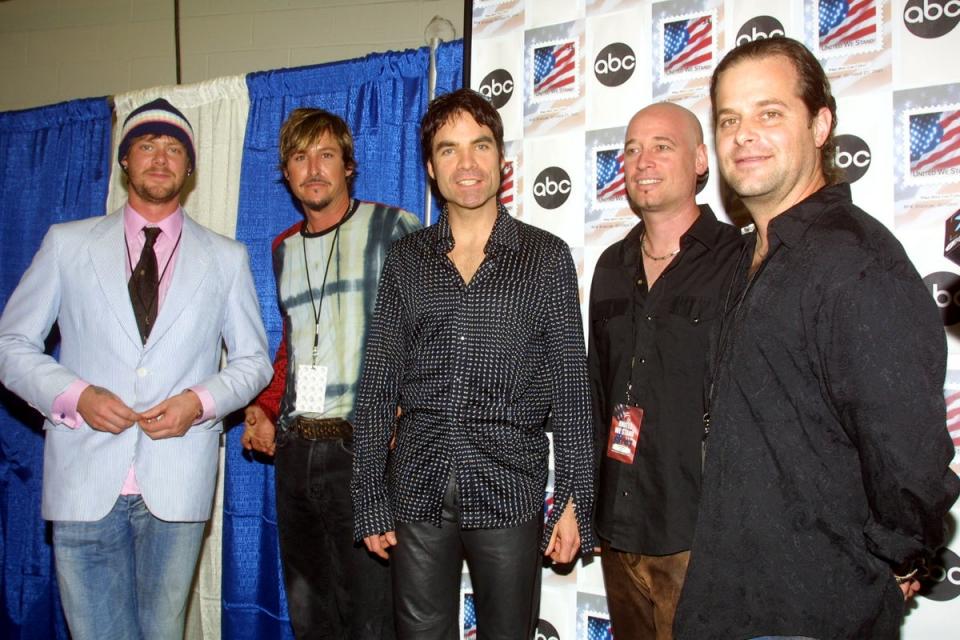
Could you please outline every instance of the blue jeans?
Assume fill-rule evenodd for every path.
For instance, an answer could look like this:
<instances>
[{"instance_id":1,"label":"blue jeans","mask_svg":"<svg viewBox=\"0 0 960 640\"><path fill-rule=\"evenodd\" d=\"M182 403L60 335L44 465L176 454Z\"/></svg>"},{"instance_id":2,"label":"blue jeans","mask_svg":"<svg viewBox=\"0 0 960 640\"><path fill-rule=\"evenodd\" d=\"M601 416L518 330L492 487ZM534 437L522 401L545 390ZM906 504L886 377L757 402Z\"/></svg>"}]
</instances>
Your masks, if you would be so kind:
<instances>
[{"instance_id":1,"label":"blue jeans","mask_svg":"<svg viewBox=\"0 0 960 640\"><path fill-rule=\"evenodd\" d=\"M180 640L183 636L186 606L201 544L205 522L165 522L151 515L139 494L119 497L110 513L101 520L91 522L53 521L53 542L58 584L67 621L73 640Z\"/></svg>"}]
</instances>

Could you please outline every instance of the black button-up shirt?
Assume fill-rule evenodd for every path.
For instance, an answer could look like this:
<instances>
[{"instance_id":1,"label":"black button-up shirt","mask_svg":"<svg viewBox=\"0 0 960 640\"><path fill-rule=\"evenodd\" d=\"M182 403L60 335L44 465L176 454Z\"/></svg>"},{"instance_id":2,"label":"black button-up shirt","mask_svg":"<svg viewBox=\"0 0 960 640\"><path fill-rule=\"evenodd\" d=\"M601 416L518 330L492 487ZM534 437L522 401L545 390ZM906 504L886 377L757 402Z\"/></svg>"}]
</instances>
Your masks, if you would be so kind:
<instances>
[{"instance_id":1,"label":"black button-up shirt","mask_svg":"<svg viewBox=\"0 0 960 640\"><path fill-rule=\"evenodd\" d=\"M944 423L945 332L930 295L900 244L884 226L851 203L848 184L825 187L772 220L768 228L769 252L749 286L747 273L755 237L750 235L719 341L701 504L687 577L675 624L677 640L778 635L882 640L897 638L904 610L903 597L893 578L893 567L933 551L944 540L944 517L957 495L960 482L948 466L955 452Z\"/></svg>"},{"instance_id":2,"label":"black button-up shirt","mask_svg":"<svg viewBox=\"0 0 960 640\"><path fill-rule=\"evenodd\" d=\"M485 249L486 257L468 285L447 255L453 248L453 239L445 210L437 224L397 241L386 259L369 336L357 403L353 489L356 539L394 529L394 522L428 521L440 526L442 499L452 471L460 491L460 525L464 528L505 528L519 525L542 512L548 471L548 429L554 433L554 508L544 535L545 542L569 497L574 499L584 549L592 549L591 525L593 490L591 417L576 272L569 249L558 237L513 219L502 206ZM396 448L388 458L388 445L396 424ZM397 405L403 413L396 419Z\"/></svg>"},{"instance_id":3,"label":"black button-up shirt","mask_svg":"<svg viewBox=\"0 0 960 640\"><path fill-rule=\"evenodd\" d=\"M690 549L700 493L701 442L703 433L704 391L710 336L741 248L740 233L732 226L719 222L708 206L700 206L701 214L680 240L680 250L649 291L643 271L640 247L644 224L640 223L623 239L605 250L597 263L590 295L589 368L600 470L599 475L596 520L597 533L617 550L646 555L664 555ZM645 410L635 460L629 464L605 456L613 406L627 402L627 385L632 380L631 403Z\"/></svg>"}]
</instances>

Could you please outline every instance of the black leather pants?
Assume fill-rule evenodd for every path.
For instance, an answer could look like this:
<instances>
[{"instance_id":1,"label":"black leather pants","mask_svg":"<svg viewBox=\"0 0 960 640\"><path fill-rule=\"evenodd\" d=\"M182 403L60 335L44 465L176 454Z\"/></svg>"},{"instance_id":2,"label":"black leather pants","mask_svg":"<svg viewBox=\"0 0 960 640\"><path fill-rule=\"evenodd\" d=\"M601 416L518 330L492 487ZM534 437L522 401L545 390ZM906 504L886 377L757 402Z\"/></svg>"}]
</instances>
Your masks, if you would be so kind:
<instances>
[{"instance_id":1,"label":"black leather pants","mask_svg":"<svg viewBox=\"0 0 960 640\"><path fill-rule=\"evenodd\" d=\"M442 527L438 528L428 522L398 523L396 529L398 544L391 556L397 637L401 640L458 640L461 636L458 626L459 594L462 563L465 558L470 571L477 621L477 640L529 640L537 626L542 556L539 552L541 521L539 514L520 526L511 528L463 530L459 528L459 494L452 476L443 503Z\"/></svg>"}]
</instances>

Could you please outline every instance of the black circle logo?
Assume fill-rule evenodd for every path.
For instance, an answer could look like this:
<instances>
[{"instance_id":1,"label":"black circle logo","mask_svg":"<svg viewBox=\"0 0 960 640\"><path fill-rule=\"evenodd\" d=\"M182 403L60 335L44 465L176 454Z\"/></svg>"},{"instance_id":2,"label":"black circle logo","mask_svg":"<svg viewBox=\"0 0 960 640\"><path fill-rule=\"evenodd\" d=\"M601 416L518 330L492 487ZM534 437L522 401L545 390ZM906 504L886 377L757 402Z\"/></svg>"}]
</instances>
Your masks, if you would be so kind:
<instances>
[{"instance_id":1,"label":"black circle logo","mask_svg":"<svg viewBox=\"0 0 960 640\"><path fill-rule=\"evenodd\" d=\"M624 84L633 74L637 64L637 59L635 53L626 43L616 42L606 46L598 53L594 63L594 71L598 81L606 86L613 87Z\"/></svg>"},{"instance_id":2,"label":"black circle logo","mask_svg":"<svg viewBox=\"0 0 960 640\"><path fill-rule=\"evenodd\" d=\"M478 91L498 110L507 103L512 95L514 88L514 82L510 73L504 69L497 69L486 75L480 84Z\"/></svg>"},{"instance_id":3,"label":"black circle logo","mask_svg":"<svg viewBox=\"0 0 960 640\"><path fill-rule=\"evenodd\" d=\"M949 272L936 272L926 276L923 280L934 301L939 309L944 326L951 326L960 322L960 275Z\"/></svg>"},{"instance_id":4,"label":"black circle logo","mask_svg":"<svg viewBox=\"0 0 960 640\"><path fill-rule=\"evenodd\" d=\"M871 162L871 152L866 142L858 136L847 134L835 136L835 165L844 171L848 182L853 183L860 179L869 169Z\"/></svg>"},{"instance_id":5,"label":"black circle logo","mask_svg":"<svg viewBox=\"0 0 960 640\"><path fill-rule=\"evenodd\" d=\"M947 601L956 598L960 593L960 557L949 549L943 548L929 566L929 577L922 579L920 594L935 601Z\"/></svg>"},{"instance_id":6,"label":"black circle logo","mask_svg":"<svg viewBox=\"0 0 960 640\"><path fill-rule=\"evenodd\" d=\"M538 622L534 640L560 640L558 631L556 629L551 623L543 619L539 619Z\"/></svg>"},{"instance_id":7,"label":"black circle logo","mask_svg":"<svg viewBox=\"0 0 960 640\"><path fill-rule=\"evenodd\" d=\"M905 25L912 34L918 37L928 39L938 38L952 31L960 21L960 0L908 0L905 4L903 16Z\"/></svg>"},{"instance_id":8,"label":"black circle logo","mask_svg":"<svg viewBox=\"0 0 960 640\"><path fill-rule=\"evenodd\" d=\"M570 195L572 185L569 175L562 167L552 166L545 169L538 174L534 182L533 189L534 198L539 205L545 209L555 209L564 204Z\"/></svg>"},{"instance_id":9,"label":"black circle logo","mask_svg":"<svg viewBox=\"0 0 960 640\"><path fill-rule=\"evenodd\" d=\"M760 40L778 36L785 36L785 30L780 21L771 16L764 15L762 16L757 16L747 21L740 29L737 35L734 46L739 46L756 40Z\"/></svg>"}]
</instances>

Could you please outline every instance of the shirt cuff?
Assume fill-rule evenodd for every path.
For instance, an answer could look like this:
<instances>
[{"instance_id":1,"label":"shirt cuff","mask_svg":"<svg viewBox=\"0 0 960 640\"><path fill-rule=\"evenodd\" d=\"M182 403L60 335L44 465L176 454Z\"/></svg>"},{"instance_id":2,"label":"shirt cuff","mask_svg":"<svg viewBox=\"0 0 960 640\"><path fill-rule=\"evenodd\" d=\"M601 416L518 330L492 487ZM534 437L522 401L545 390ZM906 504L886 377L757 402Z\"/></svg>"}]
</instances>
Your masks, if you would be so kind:
<instances>
[{"instance_id":1,"label":"shirt cuff","mask_svg":"<svg viewBox=\"0 0 960 640\"><path fill-rule=\"evenodd\" d=\"M53 422L64 424L70 428L75 429L79 427L83 423L83 419L77 411L77 407L80 395L91 384L83 380L77 379L66 388L66 390L56 397L51 408L51 418Z\"/></svg>"},{"instance_id":2,"label":"shirt cuff","mask_svg":"<svg viewBox=\"0 0 960 640\"><path fill-rule=\"evenodd\" d=\"M278 412L274 411L263 403L255 400L253 403L261 409L272 423L276 426L279 418Z\"/></svg>"},{"instance_id":3,"label":"shirt cuff","mask_svg":"<svg viewBox=\"0 0 960 640\"><path fill-rule=\"evenodd\" d=\"M197 394L202 406L202 413L192 424L197 424L211 420L216 416L216 405L212 395L205 387L197 385L187 389Z\"/></svg>"},{"instance_id":4,"label":"shirt cuff","mask_svg":"<svg viewBox=\"0 0 960 640\"><path fill-rule=\"evenodd\" d=\"M544 552L548 545L554 529L569 501L573 499L574 514L576 519L580 538L580 548L578 552L578 556L586 556L593 553L594 548L598 546L598 542L594 534L594 529L592 521L592 504L578 504L575 492L569 490L562 487L555 487L554 498L554 506L544 527L540 550Z\"/></svg>"},{"instance_id":5,"label":"shirt cuff","mask_svg":"<svg viewBox=\"0 0 960 640\"><path fill-rule=\"evenodd\" d=\"M374 535L379 535L395 529L394 519L389 504L386 500L378 501L366 508L355 509L354 535L356 542L363 542L364 538Z\"/></svg>"}]
</instances>

